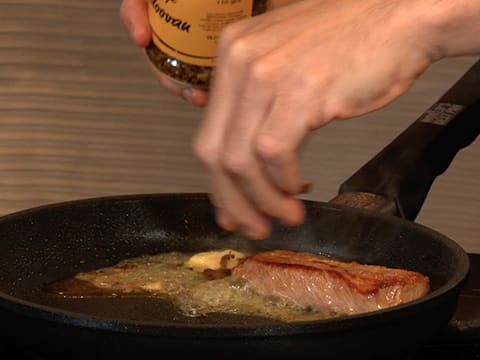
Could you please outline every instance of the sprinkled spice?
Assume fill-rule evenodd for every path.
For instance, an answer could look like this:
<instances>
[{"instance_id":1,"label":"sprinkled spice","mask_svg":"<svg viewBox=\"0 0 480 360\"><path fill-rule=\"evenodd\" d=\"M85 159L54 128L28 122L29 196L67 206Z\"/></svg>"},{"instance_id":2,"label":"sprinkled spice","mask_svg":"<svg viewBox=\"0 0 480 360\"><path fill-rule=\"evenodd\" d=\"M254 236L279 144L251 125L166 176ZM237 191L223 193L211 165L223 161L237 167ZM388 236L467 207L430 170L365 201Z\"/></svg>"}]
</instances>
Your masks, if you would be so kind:
<instances>
[{"instance_id":1,"label":"sprinkled spice","mask_svg":"<svg viewBox=\"0 0 480 360\"><path fill-rule=\"evenodd\" d=\"M153 33L152 41L146 48L146 53L150 60L160 71L179 82L200 88L208 88L214 70L216 57L216 45L221 31L226 25L244 18L257 15L266 11L271 0L193 0L175 0L149 0L148 4L149 18Z\"/></svg>"}]
</instances>

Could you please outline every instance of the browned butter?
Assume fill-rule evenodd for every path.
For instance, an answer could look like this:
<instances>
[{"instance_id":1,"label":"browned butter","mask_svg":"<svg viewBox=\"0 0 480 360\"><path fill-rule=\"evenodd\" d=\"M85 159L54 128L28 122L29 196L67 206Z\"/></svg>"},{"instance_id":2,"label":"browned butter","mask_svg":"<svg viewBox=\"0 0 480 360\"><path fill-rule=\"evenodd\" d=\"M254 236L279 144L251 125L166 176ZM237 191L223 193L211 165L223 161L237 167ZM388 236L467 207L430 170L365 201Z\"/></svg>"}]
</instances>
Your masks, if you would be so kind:
<instances>
[{"instance_id":1,"label":"browned butter","mask_svg":"<svg viewBox=\"0 0 480 360\"><path fill-rule=\"evenodd\" d=\"M116 297L158 297L172 302L179 313L191 317L204 316L216 312L262 317L286 322L316 320L338 316L324 309L303 308L284 299L261 296L239 282L231 278L228 270L197 271L186 265L195 253L168 252L155 255L148 255L124 260L113 266L101 268L93 271L79 273L70 278L58 281L48 285L45 290L50 294L67 298Z\"/></svg>"}]
</instances>

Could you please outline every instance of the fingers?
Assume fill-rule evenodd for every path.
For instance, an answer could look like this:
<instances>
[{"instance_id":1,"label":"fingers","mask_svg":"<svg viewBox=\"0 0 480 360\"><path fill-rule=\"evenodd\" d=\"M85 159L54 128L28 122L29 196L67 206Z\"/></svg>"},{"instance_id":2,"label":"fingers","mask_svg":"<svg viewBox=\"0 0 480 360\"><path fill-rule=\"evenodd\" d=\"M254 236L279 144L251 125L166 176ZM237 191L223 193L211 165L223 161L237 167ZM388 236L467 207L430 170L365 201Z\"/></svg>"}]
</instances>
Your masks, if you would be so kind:
<instances>
[{"instance_id":1,"label":"fingers","mask_svg":"<svg viewBox=\"0 0 480 360\"><path fill-rule=\"evenodd\" d=\"M147 6L146 0L123 0L123 1L120 7L120 18L135 44L140 47L144 47L148 45L151 40L151 30L149 24Z\"/></svg>"},{"instance_id":2,"label":"fingers","mask_svg":"<svg viewBox=\"0 0 480 360\"><path fill-rule=\"evenodd\" d=\"M249 138L244 144L241 140L219 151L215 150L208 154L202 153L201 142L197 142L197 151L210 173L211 191L217 211L217 223L227 230L233 230L239 228L249 237L253 239L262 239L268 237L271 231L270 218L278 218L287 225L298 225L302 222L305 215L303 206L300 201L285 193L270 181L270 176L262 169L262 161L253 153ZM247 132L249 126L245 126Z\"/></svg>"},{"instance_id":3,"label":"fingers","mask_svg":"<svg viewBox=\"0 0 480 360\"><path fill-rule=\"evenodd\" d=\"M229 215L228 214L225 210L219 207L215 207L215 212L217 224L227 231L233 231L238 230L239 226L233 219L233 217Z\"/></svg>"},{"instance_id":4,"label":"fingers","mask_svg":"<svg viewBox=\"0 0 480 360\"><path fill-rule=\"evenodd\" d=\"M189 87L182 89L182 98L187 101L188 101L194 105L200 107L205 107L208 101L208 92L203 90Z\"/></svg>"},{"instance_id":5,"label":"fingers","mask_svg":"<svg viewBox=\"0 0 480 360\"><path fill-rule=\"evenodd\" d=\"M269 160L268 152L260 151L264 158L259 156L258 147L258 131L263 128L263 122L271 116L271 105L277 94L271 89L276 89L277 78L271 76L272 63L268 60L246 61L238 54L245 54L245 42L233 42L226 57L230 65L234 64L236 71L231 73L230 68L221 65L226 58L220 59L214 84L210 94L211 99L208 105L194 144L194 150L198 158L203 162L210 174L212 198L214 198L217 211L217 222L227 230L239 227L248 236L253 239L267 238L271 231L270 219L275 218L287 225L299 225L303 220L305 215L302 203L290 194L298 193L303 182L296 173L296 153L286 155L290 162L286 165L295 169L286 172L296 175L295 184L290 186L292 190L288 192L276 183L267 169ZM303 127L297 126L296 141L302 141L300 131ZM294 151L299 147L292 144L288 149ZM284 121L291 122L292 118L281 117ZM280 180L281 185L289 183ZM285 125L289 134L288 127L293 125Z\"/></svg>"},{"instance_id":6,"label":"fingers","mask_svg":"<svg viewBox=\"0 0 480 360\"><path fill-rule=\"evenodd\" d=\"M425 58L424 49L410 39L415 38L415 27L403 34L397 30L405 25L403 2L399 10L393 3L385 6L381 0L361 1L350 0L339 2L317 0L305 0L261 15L239 21L226 27L220 36L215 74L209 93L184 86L154 69L159 80L168 91L198 106L207 106L194 143L194 151L209 173L212 201L215 205L217 222L227 230L240 229L249 237L257 239L267 237L271 230L270 218L276 218L288 225L298 224L304 219L304 210L301 202L293 197L304 190L306 181L301 177L298 158L301 147L309 133L335 119L355 117L383 106L406 90L418 75L418 57ZM121 7L122 20L137 45L144 46L150 41L146 0L124 0ZM376 25L380 22L387 24L379 33Z\"/></svg>"},{"instance_id":7,"label":"fingers","mask_svg":"<svg viewBox=\"0 0 480 360\"><path fill-rule=\"evenodd\" d=\"M120 14L121 20L135 44L142 48L146 47L151 41L151 30L149 25L147 4L146 0L123 0L120 9ZM200 89L192 88L187 85L177 82L167 76L161 72L146 57L152 71L163 87L167 89L171 93L191 103L196 106L201 107L205 106L208 100L208 95L206 91Z\"/></svg>"},{"instance_id":8,"label":"fingers","mask_svg":"<svg viewBox=\"0 0 480 360\"><path fill-rule=\"evenodd\" d=\"M289 194L297 195L305 191L308 183L300 176L300 166L298 159L301 146L310 131L308 118L311 116L304 98L298 97L298 92L291 91L277 95L275 101L257 133L255 148L258 155L265 164L265 171L268 173L270 181L278 188Z\"/></svg>"},{"instance_id":9,"label":"fingers","mask_svg":"<svg viewBox=\"0 0 480 360\"><path fill-rule=\"evenodd\" d=\"M211 171L211 192L214 199L214 203L216 207L216 219L218 224L227 230L239 229L248 237L255 240L263 239L269 236L271 232L271 225L269 219L257 209L255 205L248 200L236 185L234 179L228 176L222 171L214 171Z\"/></svg>"},{"instance_id":10,"label":"fingers","mask_svg":"<svg viewBox=\"0 0 480 360\"><path fill-rule=\"evenodd\" d=\"M265 66L263 62L254 62L249 65L248 76L245 80L246 85L239 100L238 108L235 114L237 121L230 123L225 138L221 163L226 174L235 180L235 184L252 204L264 214L279 219L287 225L298 225L303 217L303 212L295 199L285 193L284 189L276 186L265 170L269 163L258 157L256 150L258 143L257 131L262 128L264 119L270 117L271 99L275 97L272 88L270 72Z\"/></svg>"}]
</instances>

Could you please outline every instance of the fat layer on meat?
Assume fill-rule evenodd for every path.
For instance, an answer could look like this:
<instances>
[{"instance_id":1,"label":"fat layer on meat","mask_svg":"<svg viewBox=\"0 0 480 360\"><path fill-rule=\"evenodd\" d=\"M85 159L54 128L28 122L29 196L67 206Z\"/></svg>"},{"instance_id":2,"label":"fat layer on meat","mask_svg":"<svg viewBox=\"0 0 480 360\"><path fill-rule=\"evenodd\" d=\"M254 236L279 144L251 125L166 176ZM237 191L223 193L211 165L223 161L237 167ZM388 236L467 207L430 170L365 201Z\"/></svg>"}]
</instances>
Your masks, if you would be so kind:
<instances>
[{"instance_id":1,"label":"fat layer on meat","mask_svg":"<svg viewBox=\"0 0 480 360\"><path fill-rule=\"evenodd\" d=\"M387 308L415 300L429 293L429 278L417 272L374 265L367 265L354 262L342 262L311 254L295 252L288 250L275 250L256 254L247 258L243 263L234 268L232 276L237 279L243 279L249 287L263 295L283 297L295 302L300 306L316 308L326 308L340 314L355 314Z\"/></svg>"}]
</instances>

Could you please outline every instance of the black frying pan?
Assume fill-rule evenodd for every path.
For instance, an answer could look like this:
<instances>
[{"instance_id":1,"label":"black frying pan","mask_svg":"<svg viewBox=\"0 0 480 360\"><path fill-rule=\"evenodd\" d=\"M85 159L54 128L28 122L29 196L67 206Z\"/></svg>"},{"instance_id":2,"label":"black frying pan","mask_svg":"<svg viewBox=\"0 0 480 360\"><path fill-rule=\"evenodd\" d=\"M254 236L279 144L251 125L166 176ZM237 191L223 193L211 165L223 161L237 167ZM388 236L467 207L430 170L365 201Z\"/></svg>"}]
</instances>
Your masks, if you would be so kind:
<instances>
[{"instance_id":1,"label":"black frying pan","mask_svg":"<svg viewBox=\"0 0 480 360\"><path fill-rule=\"evenodd\" d=\"M468 257L461 247L443 235L413 222L434 178L446 169L457 151L474 140L480 131L479 106L480 62L417 121L341 186L340 195L329 203L306 201L307 219L302 226L290 228L275 224L273 236L265 241L251 241L219 229L214 222L213 210L206 194L165 194L109 197L55 204L19 212L0 219L0 327L2 342L17 344L51 358L161 358L204 355L216 358L254 356L284 356L291 353L295 356L321 356L326 359L357 358L399 358L416 350L444 328L453 314L459 292L469 270ZM45 285L76 273L114 264L119 260L144 254L173 251L197 252L226 247L250 251L283 248L324 254L343 260L405 268L421 272L431 278L432 292L422 299L393 308L360 315L313 322L283 323L258 318L216 314L201 318L188 318L175 313L169 304L155 299L133 298L99 299L62 299L50 296L42 290Z\"/></svg>"}]
</instances>

